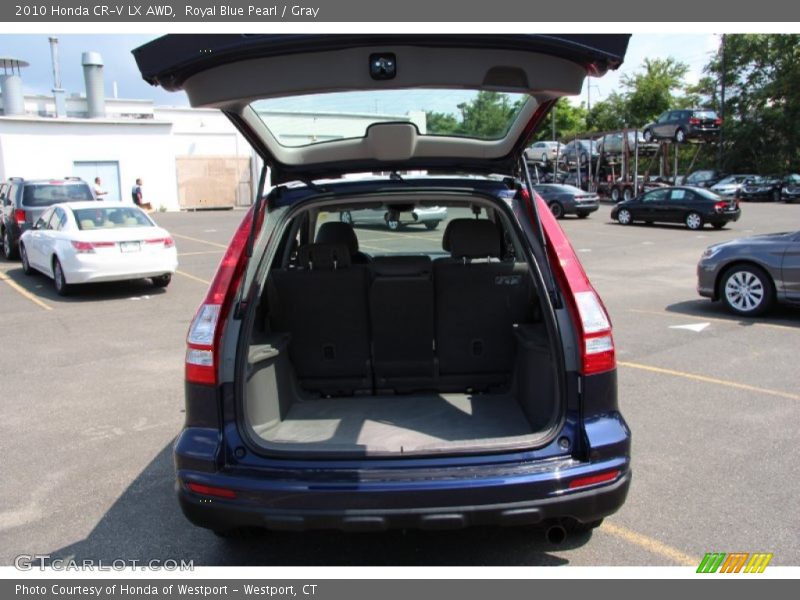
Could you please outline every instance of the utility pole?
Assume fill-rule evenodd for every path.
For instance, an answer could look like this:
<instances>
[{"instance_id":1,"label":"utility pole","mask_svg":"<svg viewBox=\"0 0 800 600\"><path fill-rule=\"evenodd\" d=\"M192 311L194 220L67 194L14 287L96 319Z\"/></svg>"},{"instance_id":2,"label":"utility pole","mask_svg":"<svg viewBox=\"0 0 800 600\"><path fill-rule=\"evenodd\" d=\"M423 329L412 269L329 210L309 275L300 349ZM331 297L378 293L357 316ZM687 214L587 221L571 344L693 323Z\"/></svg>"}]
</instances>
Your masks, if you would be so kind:
<instances>
[{"instance_id":1,"label":"utility pole","mask_svg":"<svg viewBox=\"0 0 800 600\"><path fill-rule=\"evenodd\" d=\"M726 80L726 63L725 40L724 32L721 36L720 52L721 54L721 74L719 115L721 122L718 141L717 171L722 171L723 161L723 145L724 139L723 134L725 123L725 102Z\"/></svg>"},{"instance_id":2,"label":"utility pole","mask_svg":"<svg viewBox=\"0 0 800 600\"><path fill-rule=\"evenodd\" d=\"M556 142L556 115L557 103L554 103L552 109L551 108L552 134L552 140Z\"/></svg>"}]
</instances>

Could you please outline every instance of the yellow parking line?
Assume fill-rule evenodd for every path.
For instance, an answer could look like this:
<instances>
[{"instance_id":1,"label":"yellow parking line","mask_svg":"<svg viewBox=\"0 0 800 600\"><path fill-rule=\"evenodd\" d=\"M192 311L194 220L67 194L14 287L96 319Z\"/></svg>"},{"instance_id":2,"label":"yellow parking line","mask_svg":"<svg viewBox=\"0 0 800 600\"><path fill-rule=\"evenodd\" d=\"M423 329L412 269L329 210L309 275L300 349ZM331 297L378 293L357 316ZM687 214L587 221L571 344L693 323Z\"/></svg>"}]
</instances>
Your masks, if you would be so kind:
<instances>
[{"instance_id":1,"label":"yellow parking line","mask_svg":"<svg viewBox=\"0 0 800 600\"><path fill-rule=\"evenodd\" d=\"M740 325L744 323L733 318L729 319L696 315L690 315L677 313L673 313L666 311L657 311L641 309L628 309L629 312L681 319L683 320L690 319L695 319L716 322L725 323L733 325ZM770 323L754 322L745 322L745 326L749 326L786 330L796 332L800 332L800 328Z\"/></svg>"},{"instance_id":2,"label":"yellow parking line","mask_svg":"<svg viewBox=\"0 0 800 600\"><path fill-rule=\"evenodd\" d=\"M661 556L681 565L696 567L699 565L701 559L685 553L658 540L638 533L616 524L605 521L598 530L640 547L650 552Z\"/></svg>"},{"instance_id":3,"label":"yellow parking line","mask_svg":"<svg viewBox=\"0 0 800 600\"><path fill-rule=\"evenodd\" d=\"M205 244L224 249L228 249L228 245L220 244L201 239L183 235L172 233L172 237L184 239L196 242Z\"/></svg>"},{"instance_id":4,"label":"yellow parking line","mask_svg":"<svg viewBox=\"0 0 800 600\"><path fill-rule=\"evenodd\" d=\"M203 279L182 271L176 269L175 273L204 284L209 285L210 285L211 282L207 280Z\"/></svg>"},{"instance_id":5,"label":"yellow parking line","mask_svg":"<svg viewBox=\"0 0 800 600\"><path fill-rule=\"evenodd\" d=\"M630 362L618 361L619 366L637 369L657 373L675 376L703 382L742 390L755 392L794 400L800 400L800 395L734 382L699 375L675 370L657 367Z\"/></svg>"},{"instance_id":6,"label":"yellow parking line","mask_svg":"<svg viewBox=\"0 0 800 600\"><path fill-rule=\"evenodd\" d=\"M18 284L9 278L4 271L0 271L0 280L5 282L13 289L21 295L42 308L46 310L53 310L53 308L23 288Z\"/></svg>"}]
</instances>

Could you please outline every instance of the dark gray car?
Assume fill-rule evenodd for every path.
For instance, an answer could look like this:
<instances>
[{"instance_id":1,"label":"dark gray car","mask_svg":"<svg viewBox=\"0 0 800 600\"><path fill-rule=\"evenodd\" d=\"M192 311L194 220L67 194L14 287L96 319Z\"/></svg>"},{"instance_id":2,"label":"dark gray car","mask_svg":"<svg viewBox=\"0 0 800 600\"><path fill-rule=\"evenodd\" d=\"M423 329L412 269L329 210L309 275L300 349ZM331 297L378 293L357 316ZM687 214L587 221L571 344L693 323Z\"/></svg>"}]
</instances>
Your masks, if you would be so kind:
<instances>
[{"instance_id":1,"label":"dark gray car","mask_svg":"<svg viewBox=\"0 0 800 600\"><path fill-rule=\"evenodd\" d=\"M721 300L730 311L738 315L755 316L765 313L776 301L800 306L800 231L761 235L738 239L710 246L703 254L697 268L698 281L697 290L700 295L715 300Z\"/></svg>"},{"instance_id":2,"label":"dark gray car","mask_svg":"<svg viewBox=\"0 0 800 600\"><path fill-rule=\"evenodd\" d=\"M547 203L551 211L556 218L560 218L567 214L573 214L583 219L599 208L599 196L595 193L591 193L570 185L552 184L537 184L532 187Z\"/></svg>"}]
</instances>

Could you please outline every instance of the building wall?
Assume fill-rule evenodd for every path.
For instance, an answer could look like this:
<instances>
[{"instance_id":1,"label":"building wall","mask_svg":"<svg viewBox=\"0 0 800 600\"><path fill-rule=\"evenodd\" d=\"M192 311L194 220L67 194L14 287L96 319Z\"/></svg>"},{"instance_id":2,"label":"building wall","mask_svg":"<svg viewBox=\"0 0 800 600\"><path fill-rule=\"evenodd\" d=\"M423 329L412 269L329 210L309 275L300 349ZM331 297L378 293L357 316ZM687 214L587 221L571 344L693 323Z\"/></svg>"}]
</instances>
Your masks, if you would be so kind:
<instances>
[{"instance_id":1,"label":"building wall","mask_svg":"<svg viewBox=\"0 0 800 600\"><path fill-rule=\"evenodd\" d=\"M142 178L145 199L156 208L162 206L168 210L179 210L175 169L175 156L169 143L171 124L163 122L123 121L76 119L30 119L9 117L0 119L0 143L2 147L2 159L0 163L0 179L16 176L32 179L71 176L74 161L115 161L119 163L120 183L123 201L130 201L130 190L138 176Z\"/></svg>"}]
</instances>

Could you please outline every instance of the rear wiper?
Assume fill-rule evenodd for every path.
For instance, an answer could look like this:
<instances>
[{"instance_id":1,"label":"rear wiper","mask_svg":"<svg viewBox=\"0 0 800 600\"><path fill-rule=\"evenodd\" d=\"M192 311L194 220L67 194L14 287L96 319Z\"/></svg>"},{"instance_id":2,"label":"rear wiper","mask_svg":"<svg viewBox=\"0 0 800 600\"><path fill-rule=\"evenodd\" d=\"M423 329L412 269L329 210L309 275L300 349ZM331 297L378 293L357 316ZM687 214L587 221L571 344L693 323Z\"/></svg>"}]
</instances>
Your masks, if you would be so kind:
<instances>
[{"instance_id":1,"label":"rear wiper","mask_svg":"<svg viewBox=\"0 0 800 600\"><path fill-rule=\"evenodd\" d=\"M521 165L521 169L524 175L526 187L529 195L532 212L536 221L535 226L543 254L543 259L542 271L545 284L549 296L554 307L559 307L560 303L551 266L549 262L547 250L547 241L542 223L530 174L527 163L523 157L520 161Z\"/></svg>"}]
</instances>

